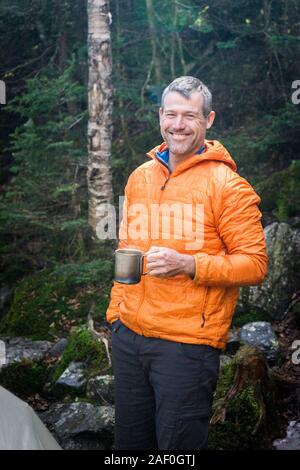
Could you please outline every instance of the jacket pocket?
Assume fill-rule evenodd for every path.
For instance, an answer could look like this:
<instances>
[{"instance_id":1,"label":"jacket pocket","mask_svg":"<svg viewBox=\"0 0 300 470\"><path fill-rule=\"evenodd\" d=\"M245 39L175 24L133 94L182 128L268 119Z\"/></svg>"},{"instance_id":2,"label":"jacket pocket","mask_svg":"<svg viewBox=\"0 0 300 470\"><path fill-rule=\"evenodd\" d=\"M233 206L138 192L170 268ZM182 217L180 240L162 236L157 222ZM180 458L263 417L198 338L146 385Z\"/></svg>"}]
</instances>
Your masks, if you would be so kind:
<instances>
[{"instance_id":1,"label":"jacket pocket","mask_svg":"<svg viewBox=\"0 0 300 470\"><path fill-rule=\"evenodd\" d=\"M205 325L206 318L205 314L205 310L207 302L209 287L206 287L205 290L203 297L204 295L204 297L202 305L200 315L201 313L201 327L202 329Z\"/></svg>"}]
</instances>

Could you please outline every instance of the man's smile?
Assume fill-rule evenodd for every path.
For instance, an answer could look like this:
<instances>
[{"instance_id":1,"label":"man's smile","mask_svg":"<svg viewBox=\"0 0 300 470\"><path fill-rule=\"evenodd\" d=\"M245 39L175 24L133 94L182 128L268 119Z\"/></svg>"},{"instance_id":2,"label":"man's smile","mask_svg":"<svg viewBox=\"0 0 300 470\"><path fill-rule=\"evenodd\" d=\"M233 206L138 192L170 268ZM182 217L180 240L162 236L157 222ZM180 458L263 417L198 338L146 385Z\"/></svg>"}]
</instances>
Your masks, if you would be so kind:
<instances>
[{"instance_id":1,"label":"man's smile","mask_svg":"<svg viewBox=\"0 0 300 470\"><path fill-rule=\"evenodd\" d=\"M182 140L187 137L191 135L192 134L185 134L173 132L169 131L169 134L173 137L179 140Z\"/></svg>"}]
</instances>

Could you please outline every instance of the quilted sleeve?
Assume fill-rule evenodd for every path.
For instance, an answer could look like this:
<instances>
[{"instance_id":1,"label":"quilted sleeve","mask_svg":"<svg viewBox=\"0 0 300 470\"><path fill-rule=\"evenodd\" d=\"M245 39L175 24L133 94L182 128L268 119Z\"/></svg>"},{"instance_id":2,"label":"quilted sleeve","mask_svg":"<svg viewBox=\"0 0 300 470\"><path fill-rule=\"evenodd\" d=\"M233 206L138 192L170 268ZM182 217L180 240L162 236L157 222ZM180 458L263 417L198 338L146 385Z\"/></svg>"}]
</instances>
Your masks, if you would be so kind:
<instances>
[{"instance_id":1,"label":"quilted sleeve","mask_svg":"<svg viewBox=\"0 0 300 470\"><path fill-rule=\"evenodd\" d=\"M258 207L261 200L247 181L236 173L225 185L222 195L222 201L218 224L218 232L226 248L225 255L211 255L201 252L195 254L195 270L194 283L209 286L232 286L255 285L262 282L267 272L267 258L265 240L261 220L261 213Z\"/></svg>"}]
</instances>

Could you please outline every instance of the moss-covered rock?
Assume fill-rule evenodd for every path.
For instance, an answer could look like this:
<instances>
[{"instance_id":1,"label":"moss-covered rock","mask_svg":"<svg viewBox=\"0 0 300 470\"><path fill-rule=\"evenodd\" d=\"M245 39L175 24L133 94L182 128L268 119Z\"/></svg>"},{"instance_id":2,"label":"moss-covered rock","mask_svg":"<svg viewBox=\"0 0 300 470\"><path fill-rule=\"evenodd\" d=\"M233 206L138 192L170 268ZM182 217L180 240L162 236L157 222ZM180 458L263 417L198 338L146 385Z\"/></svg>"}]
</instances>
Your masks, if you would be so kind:
<instances>
[{"instance_id":1,"label":"moss-covered rock","mask_svg":"<svg viewBox=\"0 0 300 470\"><path fill-rule=\"evenodd\" d=\"M91 378L102 373L111 373L104 344L93 337L87 328L79 328L70 335L66 349L65 349L60 361L53 373L52 380L53 386L55 383L71 362L85 362L85 373L87 379Z\"/></svg>"},{"instance_id":2,"label":"moss-covered rock","mask_svg":"<svg viewBox=\"0 0 300 470\"><path fill-rule=\"evenodd\" d=\"M21 360L23 361L11 364L2 368L0 372L0 385L7 389L21 398L25 398L37 393L41 393L45 382L46 382L48 372L46 367L42 363L38 363L27 360Z\"/></svg>"},{"instance_id":3,"label":"moss-covered rock","mask_svg":"<svg viewBox=\"0 0 300 470\"><path fill-rule=\"evenodd\" d=\"M109 293L113 269L111 260L100 260L78 265L72 264L59 266L54 269L41 271L20 281L14 292L13 301L7 314L0 324L0 334L11 336L24 336L33 339L52 339L57 336L66 335L72 327L86 322L91 305L95 305L94 316L103 319L109 302Z\"/></svg>"},{"instance_id":4,"label":"moss-covered rock","mask_svg":"<svg viewBox=\"0 0 300 470\"><path fill-rule=\"evenodd\" d=\"M283 222L287 221L290 217L294 216L300 213L300 166L299 161L293 161L287 169L274 173L268 178L258 184L255 188L261 197L262 200L261 205L262 210L268 212L273 213L279 221Z\"/></svg>"},{"instance_id":5,"label":"moss-covered rock","mask_svg":"<svg viewBox=\"0 0 300 470\"><path fill-rule=\"evenodd\" d=\"M271 436L274 428L279 426L278 416L274 415L275 405L275 389L268 372L268 368L259 352L248 346L243 346L232 361L224 365L221 370L220 377L214 397L212 422L209 435L209 449L234 450L267 448L271 447L272 440Z\"/></svg>"},{"instance_id":6,"label":"moss-covered rock","mask_svg":"<svg viewBox=\"0 0 300 470\"><path fill-rule=\"evenodd\" d=\"M289 224L275 222L265 227L264 232L266 243L268 259L268 272L263 282L259 285L242 287L236 311L244 313L255 311L264 313L265 318L258 319L268 321L267 313L272 320L280 320L284 315L291 302L293 294L298 291L300 263L300 234L299 230L292 229Z\"/></svg>"}]
</instances>

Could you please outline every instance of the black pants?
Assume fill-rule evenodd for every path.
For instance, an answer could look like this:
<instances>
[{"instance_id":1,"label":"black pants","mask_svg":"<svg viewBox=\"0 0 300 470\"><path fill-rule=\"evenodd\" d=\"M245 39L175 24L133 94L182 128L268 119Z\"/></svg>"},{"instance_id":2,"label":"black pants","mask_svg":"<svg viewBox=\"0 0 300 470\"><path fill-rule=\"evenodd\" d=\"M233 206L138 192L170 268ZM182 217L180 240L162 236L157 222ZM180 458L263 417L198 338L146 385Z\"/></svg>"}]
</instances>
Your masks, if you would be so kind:
<instances>
[{"instance_id":1,"label":"black pants","mask_svg":"<svg viewBox=\"0 0 300 470\"><path fill-rule=\"evenodd\" d=\"M112 349L113 355L113 369L115 377L115 411L116 415L115 430L115 449L141 449L178 450L187 449L191 450L206 449L208 430L213 394L218 379L220 350L207 345L185 344L160 339L144 337L135 333L126 327L118 320L113 325Z\"/></svg>"}]
</instances>

